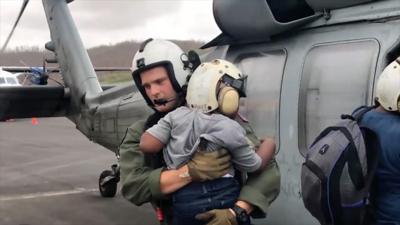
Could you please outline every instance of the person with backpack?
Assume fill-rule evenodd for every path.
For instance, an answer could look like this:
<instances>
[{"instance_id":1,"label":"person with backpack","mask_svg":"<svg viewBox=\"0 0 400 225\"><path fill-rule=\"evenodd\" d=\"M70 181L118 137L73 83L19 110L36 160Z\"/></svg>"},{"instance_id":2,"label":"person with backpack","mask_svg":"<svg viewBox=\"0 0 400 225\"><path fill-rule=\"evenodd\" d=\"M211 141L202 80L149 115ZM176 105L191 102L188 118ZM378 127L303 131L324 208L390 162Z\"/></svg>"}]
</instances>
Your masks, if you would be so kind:
<instances>
[{"instance_id":1,"label":"person with backpack","mask_svg":"<svg viewBox=\"0 0 400 225\"><path fill-rule=\"evenodd\" d=\"M358 108L350 115L342 115L342 120L333 126L328 127L319 134L309 148L306 155L306 159L302 166L301 177L302 198L306 209L323 225L400 225L400 101L400 58L387 66L376 82L375 106L363 106Z\"/></svg>"},{"instance_id":2,"label":"person with backpack","mask_svg":"<svg viewBox=\"0 0 400 225\"><path fill-rule=\"evenodd\" d=\"M375 132L380 142L381 148L379 152L378 166L375 174L373 198L371 199L376 220L376 225L400 225L400 112L400 57L387 66L377 80L375 98L378 107L366 113L362 119L360 125L368 128Z\"/></svg>"}]
</instances>

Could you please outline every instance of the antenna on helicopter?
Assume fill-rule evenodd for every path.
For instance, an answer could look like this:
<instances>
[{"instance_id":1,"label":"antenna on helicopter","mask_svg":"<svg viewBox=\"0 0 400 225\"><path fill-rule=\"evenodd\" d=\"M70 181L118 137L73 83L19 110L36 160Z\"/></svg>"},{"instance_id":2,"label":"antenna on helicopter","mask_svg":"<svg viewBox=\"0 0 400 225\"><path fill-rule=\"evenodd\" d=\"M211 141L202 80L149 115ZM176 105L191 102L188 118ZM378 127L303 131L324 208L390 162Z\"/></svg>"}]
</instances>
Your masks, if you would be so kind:
<instances>
[{"instance_id":1,"label":"antenna on helicopter","mask_svg":"<svg viewBox=\"0 0 400 225\"><path fill-rule=\"evenodd\" d=\"M13 32L14 32L19 21L29 1L30 0L24 0L24 1L21 8L18 16L16 22L15 22L13 27L9 35L6 40L6 41L0 51L0 53L3 53L5 50L12 36Z\"/></svg>"}]
</instances>

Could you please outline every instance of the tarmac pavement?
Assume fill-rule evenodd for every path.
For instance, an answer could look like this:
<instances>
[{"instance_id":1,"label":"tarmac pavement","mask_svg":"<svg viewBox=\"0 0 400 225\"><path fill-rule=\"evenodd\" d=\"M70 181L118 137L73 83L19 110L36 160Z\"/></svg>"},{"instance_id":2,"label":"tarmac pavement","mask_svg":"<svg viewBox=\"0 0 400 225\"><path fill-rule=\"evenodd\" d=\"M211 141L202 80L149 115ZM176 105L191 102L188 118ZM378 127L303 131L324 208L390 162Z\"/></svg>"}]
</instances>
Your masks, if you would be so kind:
<instances>
[{"instance_id":1,"label":"tarmac pavement","mask_svg":"<svg viewBox=\"0 0 400 225\"><path fill-rule=\"evenodd\" d=\"M65 118L39 118L37 126L32 124L30 119L16 120L12 122L0 122L0 225L144 225L154 225L159 224L156 220L154 211L149 204L138 208L127 201L118 193L115 198L101 198L97 187L99 174L116 162L114 153L98 145L91 142L76 129L73 123Z\"/></svg>"}]
</instances>

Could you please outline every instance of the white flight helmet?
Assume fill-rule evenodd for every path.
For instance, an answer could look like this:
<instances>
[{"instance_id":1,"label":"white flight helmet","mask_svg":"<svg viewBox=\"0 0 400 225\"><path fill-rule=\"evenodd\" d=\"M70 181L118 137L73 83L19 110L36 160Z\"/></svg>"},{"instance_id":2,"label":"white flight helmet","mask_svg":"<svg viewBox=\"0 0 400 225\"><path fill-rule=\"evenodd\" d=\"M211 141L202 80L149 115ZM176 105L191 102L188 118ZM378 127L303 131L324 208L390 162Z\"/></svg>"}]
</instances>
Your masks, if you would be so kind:
<instances>
[{"instance_id":1,"label":"white flight helmet","mask_svg":"<svg viewBox=\"0 0 400 225\"><path fill-rule=\"evenodd\" d=\"M186 81L186 77L191 71L185 67L182 60L185 55L182 49L175 44L169 41L165 40L157 40L149 39L142 43L139 50L134 55L131 68L133 79L138 89L146 101L149 106L154 106L153 102L149 98L146 93L144 88L141 84L140 72L159 66L164 66L166 69L170 80L175 91L179 94L182 92L182 85L184 85Z\"/></svg>"},{"instance_id":2,"label":"white flight helmet","mask_svg":"<svg viewBox=\"0 0 400 225\"><path fill-rule=\"evenodd\" d=\"M389 111L400 111L400 101L399 103L400 97L400 59L397 59L387 66L381 74L377 81L376 92L376 99L382 107Z\"/></svg>"},{"instance_id":3,"label":"white flight helmet","mask_svg":"<svg viewBox=\"0 0 400 225\"><path fill-rule=\"evenodd\" d=\"M223 114L229 116L233 115L237 110L239 106L239 98L245 96L245 76L243 76L238 68L233 64L227 61L221 59L217 59L210 62L202 63L193 73L188 84L186 99L188 107L194 109L198 109L206 113L211 112L217 109Z\"/></svg>"}]
</instances>

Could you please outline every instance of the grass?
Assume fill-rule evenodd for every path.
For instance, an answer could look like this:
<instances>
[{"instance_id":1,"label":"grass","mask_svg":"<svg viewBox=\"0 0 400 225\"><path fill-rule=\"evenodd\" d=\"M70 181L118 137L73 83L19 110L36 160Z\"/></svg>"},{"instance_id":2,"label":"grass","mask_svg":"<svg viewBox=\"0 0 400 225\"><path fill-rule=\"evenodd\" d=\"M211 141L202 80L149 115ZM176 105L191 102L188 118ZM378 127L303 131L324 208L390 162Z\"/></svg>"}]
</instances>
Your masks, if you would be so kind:
<instances>
[{"instance_id":1,"label":"grass","mask_svg":"<svg viewBox=\"0 0 400 225\"><path fill-rule=\"evenodd\" d=\"M130 72L122 72L119 71L115 72L104 72L100 74L98 74L99 80L101 84L115 84L127 82L132 82L132 77Z\"/></svg>"}]
</instances>

